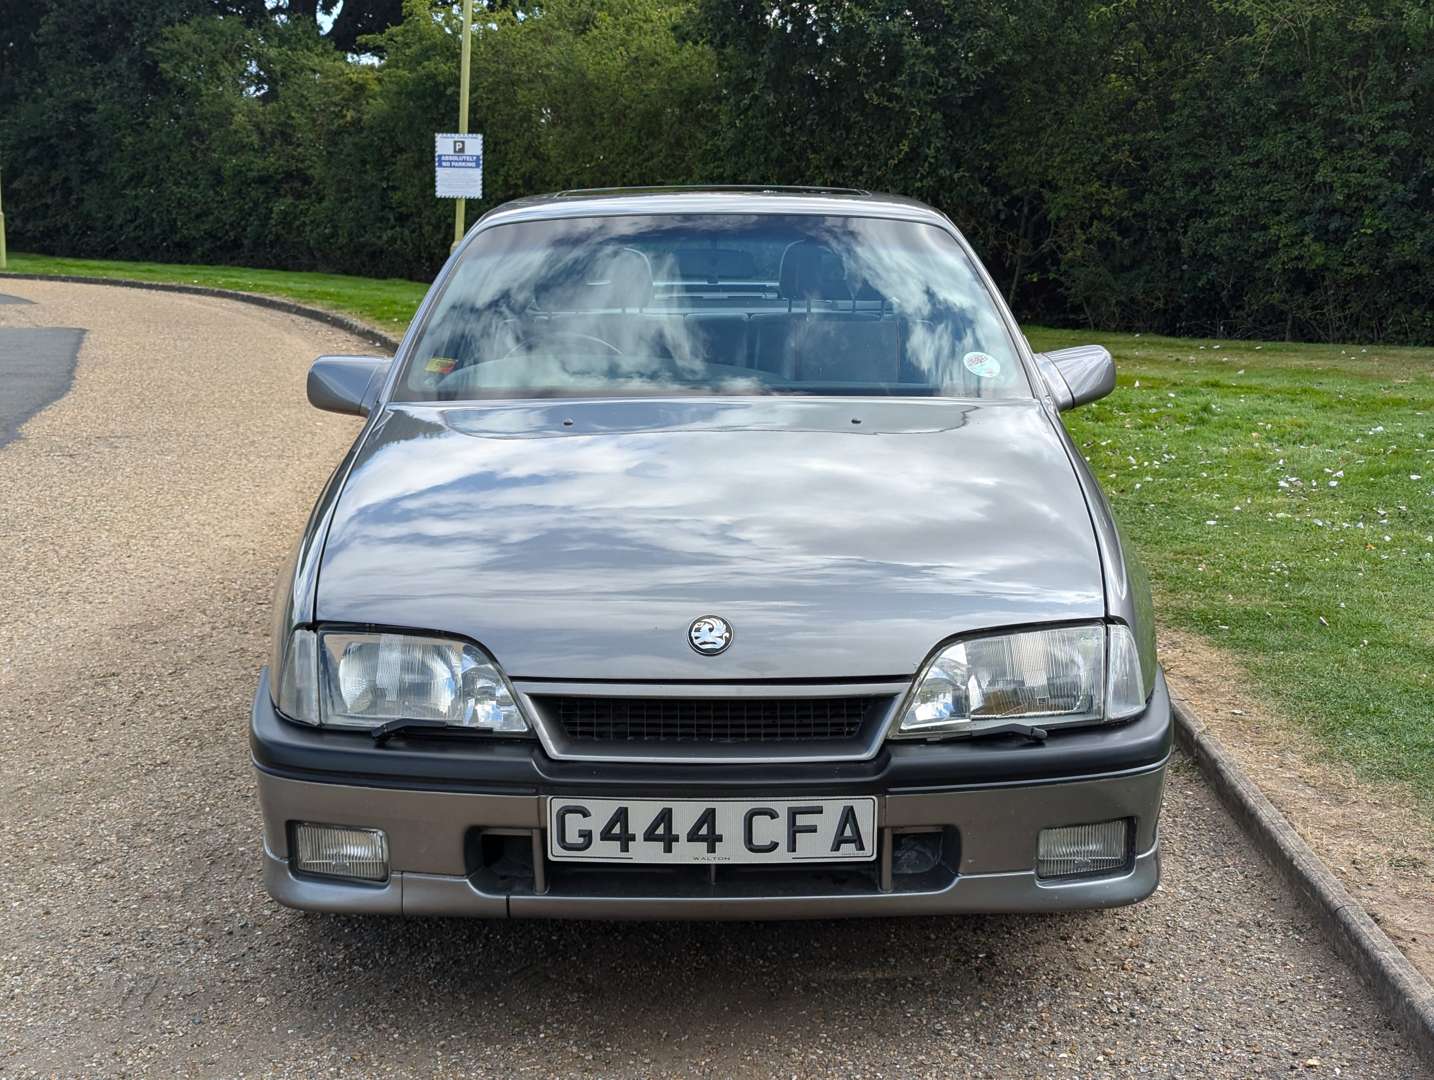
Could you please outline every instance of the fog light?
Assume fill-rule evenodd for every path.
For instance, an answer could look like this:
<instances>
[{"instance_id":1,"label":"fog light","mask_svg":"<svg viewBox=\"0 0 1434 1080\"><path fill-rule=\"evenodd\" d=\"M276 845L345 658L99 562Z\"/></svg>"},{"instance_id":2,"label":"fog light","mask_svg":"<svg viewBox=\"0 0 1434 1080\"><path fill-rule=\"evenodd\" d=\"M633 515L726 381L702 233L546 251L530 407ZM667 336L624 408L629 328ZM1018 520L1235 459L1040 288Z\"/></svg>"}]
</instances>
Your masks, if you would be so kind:
<instances>
[{"instance_id":1,"label":"fog light","mask_svg":"<svg viewBox=\"0 0 1434 1080\"><path fill-rule=\"evenodd\" d=\"M1129 860L1131 841L1131 822L1129 818L1099 823L1044 829L1039 834L1036 872L1039 878L1048 879L1108 874L1125 868Z\"/></svg>"},{"instance_id":2,"label":"fog light","mask_svg":"<svg viewBox=\"0 0 1434 1080\"><path fill-rule=\"evenodd\" d=\"M388 880L389 870L386 834L381 830L299 822L294 824L294 870L309 874L380 882Z\"/></svg>"}]
</instances>

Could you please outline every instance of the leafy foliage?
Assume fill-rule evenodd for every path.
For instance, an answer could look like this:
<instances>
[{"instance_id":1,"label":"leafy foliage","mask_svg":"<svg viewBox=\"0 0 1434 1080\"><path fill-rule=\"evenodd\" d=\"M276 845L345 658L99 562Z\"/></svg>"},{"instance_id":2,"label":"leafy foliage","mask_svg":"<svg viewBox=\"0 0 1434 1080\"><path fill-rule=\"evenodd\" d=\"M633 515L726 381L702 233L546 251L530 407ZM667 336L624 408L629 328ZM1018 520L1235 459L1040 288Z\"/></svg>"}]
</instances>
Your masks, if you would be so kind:
<instances>
[{"instance_id":1,"label":"leafy foliage","mask_svg":"<svg viewBox=\"0 0 1434 1080\"><path fill-rule=\"evenodd\" d=\"M1422 0L831 0L479 0L474 36L472 129L485 133L488 195L474 213L514 196L573 186L700 181L852 184L914 195L945 209L971 237L1020 315L1053 323L1245 336L1420 342L1434 337L1434 11ZM42 251L427 277L447 252L453 207L432 197L431 135L455 124L460 26L455 3L386 0L96 0L82 4L24 4L0 34L0 151L13 244Z\"/></svg>"},{"instance_id":2,"label":"leafy foliage","mask_svg":"<svg viewBox=\"0 0 1434 1080\"><path fill-rule=\"evenodd\" d=\"M702 0L691 31L717 49L730 153L744 177L863 183L913 194L946 210L970 236L1023 315L1069 323L1173 332L1419 341L1434 336L1434 192L1430 153L1434 148L1434 14L1422 0L1154 0L1007 0L987 6L952 0L781 0Z\"/></svg>"}]
</instances>

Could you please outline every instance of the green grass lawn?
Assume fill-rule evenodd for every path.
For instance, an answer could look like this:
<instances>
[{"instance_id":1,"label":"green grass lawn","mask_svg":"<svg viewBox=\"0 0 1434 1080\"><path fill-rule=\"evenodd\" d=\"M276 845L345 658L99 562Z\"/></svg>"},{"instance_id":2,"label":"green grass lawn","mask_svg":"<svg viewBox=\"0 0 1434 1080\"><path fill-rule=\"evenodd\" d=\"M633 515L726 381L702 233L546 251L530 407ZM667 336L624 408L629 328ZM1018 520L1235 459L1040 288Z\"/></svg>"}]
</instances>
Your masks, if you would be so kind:
<instances>
[{"instance_id":1,"label":"green grass lawn","mask_svg":"<svg viewBox=\"0 0 1434 1080\"><path fill-rule=\"evenodd\" d=\"M1120 370L1119 387L1111 397L1069 414L1069 427L1094 469L1155 582L1159 614L1166 624L1198 632L1239 657L1268 699L1315 734L1329 756L1352 763L1365 777L1406 782L1434 813L1434 350L1175 339L1032 328L1028 336L1039 350L1098 340L1111 348Z\"/></svg>"},{"instance_id":2,"label":"green grass lawn","mask_svg":"<svg viewBox=\"0 0 1434 1080\"><path fill-rule=\"evenodd\" d=\"M271 295L350 315L398 336L406 326L427 290L427 285L400 279L375 279L326 273L278 271L221 266L202 266L64 258L38 255L10 254L8 270L18 273L53 274L124 278L147 281L174 282Z\"/></svg>"},{"instance_id":3,"label":"green grass lawn","mask_svg":"<svg viewBox=\"0 0 1434 1080\"><path fill-rule=\"evenodd\" d=\"M1331 757L1350 762L1366 777L1407 783L1434 815L1434 350L1193 340L1031 328L1030 341L1040 350L1097 340L1112 349L1120 369L1120 388L1110 397L1069 414L1068 421L1152 575L1160 617L1169 625L1200 633L1239 657L1268 700L1314 734ZM322 274L65 259L22 255L11 258L11 269L188 282L281 296L345 312L400 332L425 292L424 284Z\"/></svg>"}]
</instances>

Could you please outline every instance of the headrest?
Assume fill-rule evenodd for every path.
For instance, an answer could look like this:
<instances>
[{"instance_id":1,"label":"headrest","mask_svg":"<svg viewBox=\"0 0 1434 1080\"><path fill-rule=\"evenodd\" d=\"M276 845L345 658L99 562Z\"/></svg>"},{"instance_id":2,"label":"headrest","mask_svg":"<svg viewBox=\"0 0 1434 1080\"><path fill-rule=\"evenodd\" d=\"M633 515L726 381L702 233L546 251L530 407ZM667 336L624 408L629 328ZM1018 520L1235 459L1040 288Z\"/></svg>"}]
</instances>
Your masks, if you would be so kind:
<instances>
[{"instance_id":1,"label":"headrest","mask_svg":"<svg viewBox=\"0 0 1434 1080\"><path fill-rule=\"evenodd\" d=\"M801 240L789 245L783 253L779 274L780 295L787 300L851 300L852 294L842 261L830 248L810 240Z\"/></svg>"},{"instance_id":2,"label":"headrest","mask_svg":"<svg viewBox=\"0 0 1434 1080\"><path fill-rule=\"evenodd\" d=\"M622 248L600 262L592 276L600 280L591 281L597 288L598 299L594 306L641 309L651 302L653 291L653 275L649 261L645 255L633 248Z\"/></svg>"},{"instance_id":3,"label":"headrest","mask_svg":"<svg viewBox=\"0 0 1434 1080\"><path fill-rule=\"evenodd\" d=\"M702 280L711 283L722 281L750 281L756 277L755 260L750 252L734 249L700 248L679 248L674 253L679 273L684 280Z\"/></svg>"},{"instance_id":4,"label":"headrest","mask_svg":"<svg viewBox=\"0 0 1434 1080\"><path fill-rule=\"evenodd\" d=\"M653 293L653 278L648 259L640 252L632 248L607 249L598 252L578 267L567 266L558 276L547 279L535 290L534 301L540 309L554 311L579 311L609 308L640 309L650 303Z\"/></svg>"}]
</instances>

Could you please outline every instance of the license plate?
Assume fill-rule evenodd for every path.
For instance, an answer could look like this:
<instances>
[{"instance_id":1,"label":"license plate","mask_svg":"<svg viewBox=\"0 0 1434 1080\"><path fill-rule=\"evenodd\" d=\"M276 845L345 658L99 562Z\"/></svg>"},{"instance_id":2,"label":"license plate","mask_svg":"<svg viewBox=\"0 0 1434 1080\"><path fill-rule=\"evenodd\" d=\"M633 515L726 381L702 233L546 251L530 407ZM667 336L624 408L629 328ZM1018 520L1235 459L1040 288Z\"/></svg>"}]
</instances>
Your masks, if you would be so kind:
<instances>
[{"instance_id":1,"label":"license plate","mask_svg":"<svg viewBox=\"0 0 1434 1080\"><path fill-rule=\"evenodd\" d=\"M675 864L723 863L727 864L870 861L876 856L876 798L871 796L840 799L747 800L641 800L548 798L548 855L551 860Z\"/></svg>"}]
</instances>

